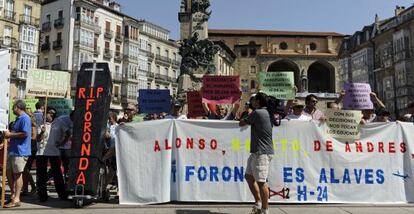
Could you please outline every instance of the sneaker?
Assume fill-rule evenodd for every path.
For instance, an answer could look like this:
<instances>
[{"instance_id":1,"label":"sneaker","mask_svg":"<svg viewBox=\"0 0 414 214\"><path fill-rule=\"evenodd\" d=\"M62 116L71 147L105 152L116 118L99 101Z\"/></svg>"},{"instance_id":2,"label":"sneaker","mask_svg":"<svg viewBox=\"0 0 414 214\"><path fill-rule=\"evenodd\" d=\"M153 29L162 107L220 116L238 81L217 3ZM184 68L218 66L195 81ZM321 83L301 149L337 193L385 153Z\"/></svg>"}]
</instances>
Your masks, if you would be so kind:
<instances>
[{"instance_id":1,"label":"sneaker","mask_svg":"<svg viewBox=\"0 0 414 214\"><path fill-rule=\"evenodd\" d=\"M251 214L261 214L261 209L260 209L255 206L253 206L252 210L248 213Z\"/></svg>"}]
</instances>

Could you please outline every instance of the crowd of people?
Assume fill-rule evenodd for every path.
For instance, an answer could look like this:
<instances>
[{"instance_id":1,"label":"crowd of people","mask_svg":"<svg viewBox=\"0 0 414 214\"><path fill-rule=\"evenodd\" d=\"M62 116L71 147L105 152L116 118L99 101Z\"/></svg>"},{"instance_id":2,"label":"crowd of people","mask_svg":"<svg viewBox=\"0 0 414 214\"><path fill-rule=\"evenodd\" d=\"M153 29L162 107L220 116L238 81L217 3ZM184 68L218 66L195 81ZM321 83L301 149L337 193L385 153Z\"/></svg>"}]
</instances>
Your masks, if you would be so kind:
<instances>
[{"instance_id":1,"label":"crowd of people","mask_svg":"<svg viewBox=\"0 0 414 214\"><path fill-rule=\"evenodd\" d=\"M294 100L282 101L259 92L251 97L249 101L245 103L243 110L239 111L240 104L226 105L218 104L210 105L203 102L204 116L192 117L183 114L184 103L177 100L172 102L171 113L147 114L140 114L137 105L129 103L121 114L109 111L107 129L104 136L105 149L102 155L102 160L106 162L108 171L106 181L105 188L109 187L109 183L116 183L115 131L118 126L127 123L131 123L162 119L191 119L232 120L240 121L241 126L252 125L251 137L252 141L251 151L252 155L249 159L246 175L246 179L257 203L251 213L267 213L266 182L268 170L258 170L258 166L264 169L269 166L273 152L271 136L272 126L278 126L282 120L292 120L313 121L318 123L326 121L326 115L316 107L319 101L317 96L311 94L306 97L304 102L300 100ZM4 138L9 139L7 170L7 179L12 195L5 205L6 208L19 207L21 203L21 195L37 193L40 203L48 200L47 185L53 183L59 198L63 200L67 199L66 184L68 180L69 160L71 150L73 121L72 115L62 115L58 117L56 109L52 108L45 109L45 104L39 101L36 105L36 111L32 112L21 99L13 103L13 113L18 117L9 126L9 131L4 132ZM396 118L391 118L391 114L375 93L370 93L371 100L376 108L362 110L361 124L368 124L372 122L388 122L396 120L410 122L414 122L414 101L408 105L409 113ZM327 104L327 108L339 110L343 99L346 94L342 91L338 99ZM34 161L36 168L36 179L32 178L31 172ZM0 143L0 149L4 146Z\"/></svg>"}]
</instances>

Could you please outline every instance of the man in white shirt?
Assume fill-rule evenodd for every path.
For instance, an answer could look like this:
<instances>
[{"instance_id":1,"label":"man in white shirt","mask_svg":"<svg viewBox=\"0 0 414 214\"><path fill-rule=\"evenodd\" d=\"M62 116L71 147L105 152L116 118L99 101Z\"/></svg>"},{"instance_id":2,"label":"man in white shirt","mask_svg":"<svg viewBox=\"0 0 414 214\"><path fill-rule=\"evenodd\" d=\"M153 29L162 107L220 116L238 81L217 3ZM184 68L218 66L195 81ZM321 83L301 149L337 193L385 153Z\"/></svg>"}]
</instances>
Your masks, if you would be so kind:
<instances>
[{"instance_id":1,"label":"man in white shirt","mask_svg":"<svg viewBox=\"0 0 414 214\"><path fill-rule=\"evenodd\" d=\"M292 112L291 112L287 115L285 119L292 120L310 121L312 120L312 117L304 112L304 109L305 105L302 101L298 100L294 100L292 103Z\"/></svg>"}]
</instances>

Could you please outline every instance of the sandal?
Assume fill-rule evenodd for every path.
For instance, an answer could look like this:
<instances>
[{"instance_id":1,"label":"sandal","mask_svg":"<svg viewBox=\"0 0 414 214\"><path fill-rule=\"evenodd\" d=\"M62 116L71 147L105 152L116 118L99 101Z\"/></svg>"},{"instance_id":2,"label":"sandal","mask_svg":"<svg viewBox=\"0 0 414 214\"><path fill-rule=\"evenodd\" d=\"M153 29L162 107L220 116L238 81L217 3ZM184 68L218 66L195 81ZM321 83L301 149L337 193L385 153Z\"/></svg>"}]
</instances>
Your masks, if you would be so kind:
<instances>
[{"instance_id":1,"label":"sandal","mask_svg":"<svg viewBox=\"0 0 414 214\"><path fill-rule=\"evenodd\" d=\"M21 202L17 202L15 203L11 202L3 206L3 208L11 208L20 207L21 206Z\"/></svg>"}]
</instances>

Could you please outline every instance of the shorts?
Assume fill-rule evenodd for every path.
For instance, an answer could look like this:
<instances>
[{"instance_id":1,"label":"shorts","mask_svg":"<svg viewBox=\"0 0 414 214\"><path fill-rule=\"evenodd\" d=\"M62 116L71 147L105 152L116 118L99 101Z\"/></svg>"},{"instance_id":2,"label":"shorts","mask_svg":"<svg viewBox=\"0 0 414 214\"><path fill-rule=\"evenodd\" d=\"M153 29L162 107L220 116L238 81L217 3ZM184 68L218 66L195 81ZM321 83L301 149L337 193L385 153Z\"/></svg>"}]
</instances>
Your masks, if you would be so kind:
<instances>
[{"instance_id":1,"label":"shorts","mask_svg":"<svg viewBox=\"0 0 414 214\"><path fill-rule=\"evenodd\" d=\"M253 178L254 176L256 182L261 182L266 183L268 177L270 164L272 157L272 155L264 154L257 154L251 153L248 159L246 170L246 174L253 175Z\"/></svg>"},{"instance_id":2,"label":"shorts","mask_svg":"<svg viewBox=\"0 0 414 214\"><path fill-rule=\"evenodd\" d=\"M16 156L9 156L8 159L7 164L7 168L8 170L12 170L13 173L22 173L24 170L26 163L28 159L28 157Z\"/></svg>"}]
</instances>

